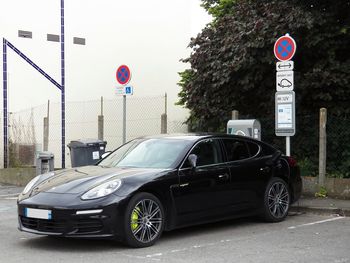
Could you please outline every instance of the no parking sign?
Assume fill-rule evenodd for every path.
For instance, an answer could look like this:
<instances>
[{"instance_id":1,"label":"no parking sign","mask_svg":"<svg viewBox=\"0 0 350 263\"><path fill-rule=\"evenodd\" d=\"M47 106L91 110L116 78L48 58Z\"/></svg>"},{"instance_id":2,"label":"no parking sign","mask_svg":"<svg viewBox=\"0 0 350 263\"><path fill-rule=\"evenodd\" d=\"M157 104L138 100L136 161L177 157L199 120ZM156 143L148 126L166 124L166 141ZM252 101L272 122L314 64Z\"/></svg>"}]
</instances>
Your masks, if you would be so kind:
<instances>
[{"instance_id":1,"label":"no parking sign","mask_svg":"<svg viewBox=\"0 0 350 263\"><path fill-rule=\"evenodd\" d=\"M131 77L131 73L129 67L125 65L120 65L116 72L116 78L119 83L123 85L125 85L130 81Z\"/></svg>"},{"instance_id":2,"label":"no parking sign","mask_svg":"<svg viewBox=\"0 0 350 263\"><path fill-rule=\"evenodd\" d=\"M274 53L276 58L281 61L287 61L291 59L294 55L296 51L296 43L294 39L288 34L286 34L286 35L279 38L278 39L275 43L274 48Z\"/></svg>"}]
</instances>

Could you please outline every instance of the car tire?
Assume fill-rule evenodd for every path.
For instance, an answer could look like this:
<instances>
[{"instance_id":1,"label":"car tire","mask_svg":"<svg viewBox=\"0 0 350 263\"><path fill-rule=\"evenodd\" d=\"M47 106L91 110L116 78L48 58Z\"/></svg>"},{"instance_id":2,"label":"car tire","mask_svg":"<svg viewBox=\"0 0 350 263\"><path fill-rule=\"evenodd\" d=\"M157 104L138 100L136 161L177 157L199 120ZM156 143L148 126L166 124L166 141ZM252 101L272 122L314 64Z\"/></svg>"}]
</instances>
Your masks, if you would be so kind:
<instances>
[{"instance_id":1,"label":"car tire","mask_svg":"<svg viewBox=\"0 0 350 263\"><path fill-rule=\"evenodd\" d=\"M158 198L150 193L143 193L138 193L132 197L127 206L124 219L124 223L125 243L132 247L138 248L152 246L160 237L163 231L165 223L165 215L164 210L162 204Z\"/></svg>"},{"instance_id":2,"label":"car tire","mask_svg":"<svg viewBox=\"0 0 350 263\"><path fill-rule=\"evenodd\" d=\"M286 217L288 213L290 202L290 195L289 188L286 182L282 179L278 177L273 177L269 182L265 190L264 196L263 213L262 215L264 220L268 222L278 222L283 221Z\"/></svg>"}]
</instances>

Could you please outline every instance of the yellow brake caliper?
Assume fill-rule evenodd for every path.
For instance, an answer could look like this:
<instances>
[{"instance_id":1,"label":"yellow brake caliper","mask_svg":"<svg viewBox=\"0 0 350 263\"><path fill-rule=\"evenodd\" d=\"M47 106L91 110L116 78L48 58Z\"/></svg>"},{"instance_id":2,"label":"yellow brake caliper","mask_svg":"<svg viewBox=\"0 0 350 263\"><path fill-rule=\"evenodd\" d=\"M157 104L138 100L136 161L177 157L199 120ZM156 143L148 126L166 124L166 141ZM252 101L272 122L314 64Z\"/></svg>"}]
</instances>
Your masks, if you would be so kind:
<instances>
[{"instance_id":1,"label":"yellow brake caliper","mask_svg":"<svg viewBox=\"0 0 350 263\"><path fill-rule=\"evenodd\" d=\"M140 211L139 207L136 207L133 211L131 215L131 229L133 230L137 229L138 225L138 221L139 217L138 212L140 212Z\"/></svg>"}]
</instances>

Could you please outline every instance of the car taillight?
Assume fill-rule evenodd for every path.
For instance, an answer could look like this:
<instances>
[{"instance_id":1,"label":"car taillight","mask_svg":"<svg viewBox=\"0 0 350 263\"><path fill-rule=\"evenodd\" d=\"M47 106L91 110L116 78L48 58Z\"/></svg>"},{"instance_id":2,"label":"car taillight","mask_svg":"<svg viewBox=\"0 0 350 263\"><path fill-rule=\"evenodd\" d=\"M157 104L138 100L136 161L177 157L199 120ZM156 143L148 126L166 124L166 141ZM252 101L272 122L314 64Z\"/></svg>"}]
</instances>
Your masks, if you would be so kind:
<instances>
[{"instance_id":1,"label":"car taillight","mask_svg":"<svg viewBox=\"0 0 350 263\"><path fill-rule=\"evenodd\" d=\"M288 163L290 167L295 167L297 165L297 161L293 158L289 156L287 158Z\"/></svg>"}]
</instances>

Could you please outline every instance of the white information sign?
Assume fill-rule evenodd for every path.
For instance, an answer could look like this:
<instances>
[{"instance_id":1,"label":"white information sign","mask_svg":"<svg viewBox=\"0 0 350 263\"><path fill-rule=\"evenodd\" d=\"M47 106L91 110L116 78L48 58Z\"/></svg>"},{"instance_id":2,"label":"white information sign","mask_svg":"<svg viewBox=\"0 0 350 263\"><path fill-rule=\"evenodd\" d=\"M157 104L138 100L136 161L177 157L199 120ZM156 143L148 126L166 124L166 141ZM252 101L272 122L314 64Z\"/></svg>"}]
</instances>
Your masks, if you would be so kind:
<instances>
[{"instance_id":1,"label":"white information sign","mask_svg":"<svg viewBox=\"0 0 350 263\"><path fill-rule=\"evenodd\" d=\"M284 62L279 61L281 62L276 62L276 71L289 71L294 69L294 62L292 61L282 61Z\"/></svg>"},{"instance_id":2,"label":"white information sign","mask_svg":"<svg viewBox=\"0 0 350 263\"><path fill-rule=\"evenodd\" d=\"M294 88L294 72L292 71L278 71L276 74L276 90L279 91L292 91Z\"/></svg>"},{"instance_id":3,"label":"white information sign","mask_svg":"<svg viewBox=\"0 0 350 263\"><path fill-rule=\"evenodd\" d=\"M277 136L293 136L295 133L295 95L294 91L277 91L275 95L275 132Z\"/></svg>"},{"instance_id":4,"label":"white information sign","mask_svg":"<svg viewBox=\"0 0 350 263\"><path fill-rule=\"evenodd\" d=\"M278 114L278 116L277 129L286 128L292 128L292 119L293 121L292 115L293 111L292 110L292 104L288 103L289 104L278 104L277 108Z\"/></svg>"},{"instance_id":5,"label":"white information sign","mask_svg":"<svg viewBox=\"0 0 350 263\"><path fill-rule=\"evenodd\" d=\"M115 93L117 95L133 95L133 86L127 85L129 86L116 86Z\"/></svg>"},{"instance_id":6,"label":"white information sign","mask_svg":"<svg viewBox=\"0 0 350 263\"><path fill-rule=\"evenodd\" d=\"M124 87L122 86L117 86L115 89L115 94L118 95L124 95Z\"/></svg>"},{"instance_id":7,"label":"white information sign","mask_svg":"<svg viewBox=\"0 0 350 263\"><path fill-rule=\"evenodd\" d=\"M293 95L290 93L286 93L288 94L277 94L276 99L277 99L277 103L292 103L293 101Z\"/></svg>"}]
</instances>

